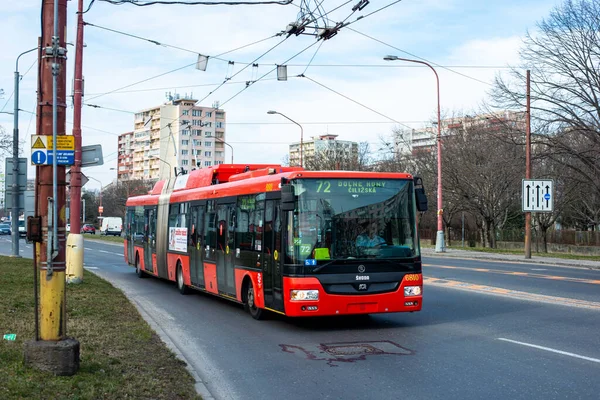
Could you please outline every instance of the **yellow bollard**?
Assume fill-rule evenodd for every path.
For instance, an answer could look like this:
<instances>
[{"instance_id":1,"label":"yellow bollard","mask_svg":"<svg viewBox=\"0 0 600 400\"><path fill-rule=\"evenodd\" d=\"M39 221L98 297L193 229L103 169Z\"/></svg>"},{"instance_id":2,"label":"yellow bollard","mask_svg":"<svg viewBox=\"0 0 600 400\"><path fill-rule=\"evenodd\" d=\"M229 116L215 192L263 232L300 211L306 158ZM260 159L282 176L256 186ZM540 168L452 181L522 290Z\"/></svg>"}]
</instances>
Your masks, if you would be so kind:
<instances>
[{"instance_id":1,"label":"yellow bollard","mask_svg":"<svg viewBox=\"0 0 600 400\"><path fill-rule=\"evenodd\" d=\"M82 234L69 234L67 238L66 257L66 282L77 284L83 281L84 239Z\"/></svg>"}]
</instances>

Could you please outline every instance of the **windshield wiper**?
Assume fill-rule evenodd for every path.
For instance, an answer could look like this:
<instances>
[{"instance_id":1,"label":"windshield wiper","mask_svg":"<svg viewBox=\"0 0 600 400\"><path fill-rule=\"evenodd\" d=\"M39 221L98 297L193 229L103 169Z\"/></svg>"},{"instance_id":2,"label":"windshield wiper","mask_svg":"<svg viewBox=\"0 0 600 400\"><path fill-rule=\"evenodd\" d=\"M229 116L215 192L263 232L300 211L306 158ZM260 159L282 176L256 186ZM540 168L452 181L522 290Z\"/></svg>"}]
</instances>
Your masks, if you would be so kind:
<instances>
[{"instance_id":1,"label":"windshield wiper","mask_svg":"<svg viewBox=\"0 0 600 400\"><path fill-rule=\"evenodd\" d=\"M337 261L338 260L335 260L331 261L319 266L312 271L313 273L316 272L317 272L327 266L332 264L333 263Z\"/></svg>"}]
</instances>

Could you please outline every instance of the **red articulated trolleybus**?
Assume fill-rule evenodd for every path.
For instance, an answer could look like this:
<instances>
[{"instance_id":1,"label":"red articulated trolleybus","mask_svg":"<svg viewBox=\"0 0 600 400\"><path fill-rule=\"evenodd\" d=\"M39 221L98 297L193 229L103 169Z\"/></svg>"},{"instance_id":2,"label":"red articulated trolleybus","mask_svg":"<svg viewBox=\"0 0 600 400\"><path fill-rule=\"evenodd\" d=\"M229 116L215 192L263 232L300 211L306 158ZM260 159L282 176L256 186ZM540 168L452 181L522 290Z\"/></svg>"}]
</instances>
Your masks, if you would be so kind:
<instances>
[{"instance_id":1,"label":"red articulated trolleybus","mask_svg":"<svg viewBox=\"0 0 600 400\"><path fill-rule=\"evenodd\" d=\"M417 231L417 212L427 209L427 202L421 180L405 173L389 173L334 171L306 171L301 168L267 164L253 165L222 164L158 182L150 193L127 200L125 258L140 277L153 276L174 281L182 295L196 289L242 303L254 319L262 319L266 310L293 317L420 311L422 305L422 275L420 249Z\"/></svg>"}]
</instances>

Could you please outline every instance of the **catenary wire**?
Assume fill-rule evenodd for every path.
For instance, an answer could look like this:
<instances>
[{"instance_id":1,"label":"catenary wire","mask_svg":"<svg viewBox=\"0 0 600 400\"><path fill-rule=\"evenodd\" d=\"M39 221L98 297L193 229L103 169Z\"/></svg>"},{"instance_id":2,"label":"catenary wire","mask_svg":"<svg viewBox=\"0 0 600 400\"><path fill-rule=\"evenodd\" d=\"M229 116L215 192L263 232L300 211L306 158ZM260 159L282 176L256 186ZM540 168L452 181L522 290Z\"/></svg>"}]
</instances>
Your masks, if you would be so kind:
<instances>
[{"instance_id":1,"label":"catenary wire","mask_svg":"<svg viewBox=\"0 0 600 400\"><path fill-rule=\"evenodd\" d=\"M424 61L429 62L437 67L442 68L459 75L487 85L492 85L491 83L483 81L465 74L463 74L447 67L442 66L438 64L431 62L424 58L398 48L373 37L363 33L351 28L346 27L349 30L373 40L381 44L385 45L401 52L409 55L412 57L417 58Z\"/></svg>"},{"instance_id":2,"label":"catenary wire","mask_svg":"<svg viewBox=\"0 0 600 400\"><path fill-rule=\"evenodd\" d=\"M409 129L413 129L411 127L398 121L367 106L333 89L307 76L301 76L324 88L354 103L375 113L388 119Z\"/></svg>"}]
</instances>

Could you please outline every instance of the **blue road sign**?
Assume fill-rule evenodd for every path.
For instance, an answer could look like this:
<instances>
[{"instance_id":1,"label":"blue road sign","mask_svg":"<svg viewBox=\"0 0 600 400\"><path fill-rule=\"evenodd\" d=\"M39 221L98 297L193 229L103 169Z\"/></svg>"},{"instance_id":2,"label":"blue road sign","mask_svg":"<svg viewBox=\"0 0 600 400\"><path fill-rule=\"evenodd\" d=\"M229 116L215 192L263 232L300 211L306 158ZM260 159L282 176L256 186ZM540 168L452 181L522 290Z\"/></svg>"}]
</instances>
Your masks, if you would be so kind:
<instances>
[{"instance_id":1,"label":"blue road sign","mask_svg":"<svg viewBox=\"0 0 600 400\"><path fill-rule=\"evenodd\" d=\"M31 161L34 164L38 165L45 164L47 160L47 156L46 151L42 150L37 150L32 153Z\"/></svg>"},{"instance_id":2,"label":"blue road sign","mask_svg":"<svg viewBox=\"0 0 600 400\"><path fill-rule=\"evenodd\" d=\"M544 195L544 199L547 201L550 200L551 196L549 193L547 193Z\"/></svg>"},{"instance_id":3,"label":"blue road sign","mask_svg":"<svg viewBox=\"0 0 600 400\"><path fill-rule=\"evenodd\" d=\"M74 150L57 150L57 165L74 165ZM47 164L53 164L54 151L49 149L47 152Z\"/></svg>"}]
</instances>

